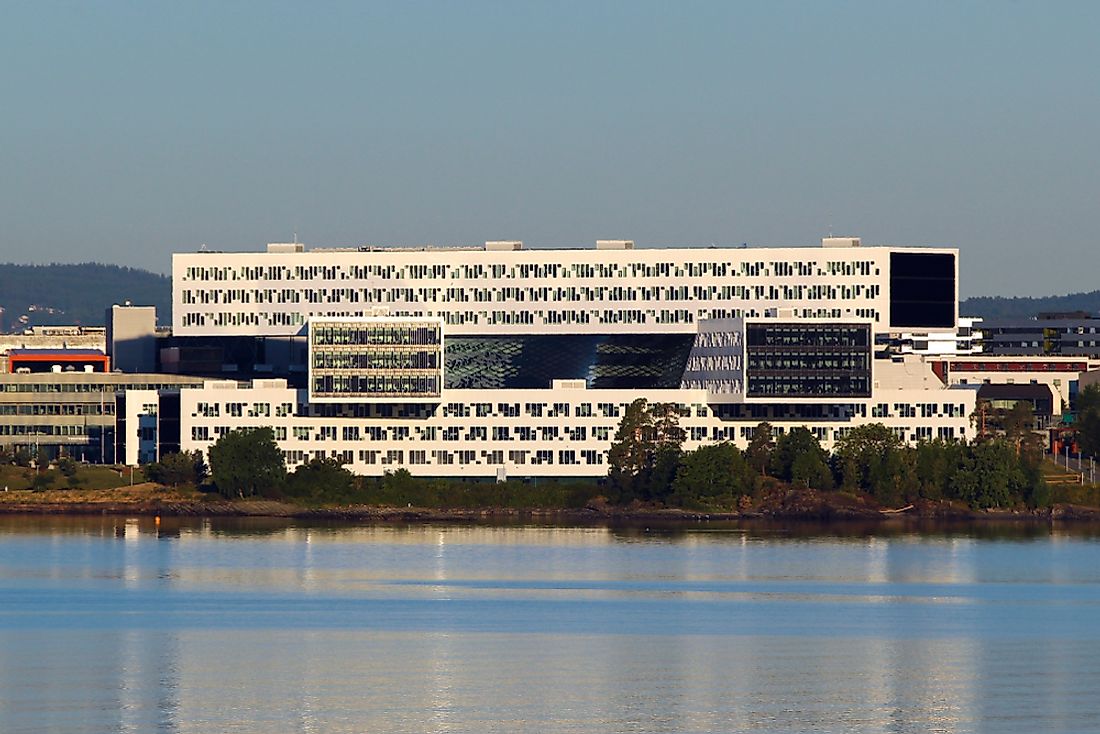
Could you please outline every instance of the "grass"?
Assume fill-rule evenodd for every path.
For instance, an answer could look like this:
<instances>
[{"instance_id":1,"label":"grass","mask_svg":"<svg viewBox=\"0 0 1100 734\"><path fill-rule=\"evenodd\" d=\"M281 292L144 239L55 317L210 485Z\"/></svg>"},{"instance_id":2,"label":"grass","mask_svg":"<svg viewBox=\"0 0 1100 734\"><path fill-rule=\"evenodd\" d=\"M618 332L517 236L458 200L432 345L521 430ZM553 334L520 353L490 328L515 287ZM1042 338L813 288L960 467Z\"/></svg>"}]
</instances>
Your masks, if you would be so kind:
<instances>
[{"instance_id":1,"label":"grass","mask_svg":"<svg viewBox=\"0 0 1100 734\"><path fill-rule=\"evenodd\" d=\"M60 471L53 469L47 473L54 480L48 489L76 489L101 490L129 486L131 482L130 468L125 467L119 468L95 465L78 465L75 482L70 482ZM35 474L34 469L2 464L0 468L0 492L5 487L11 491L31 489ZM144 473L136 468L133 472L133 482L137 484L145 481Z\"/></svg>"},{"instance_id":2,"label":"grass","mask_svg":"<svg viewBox=\"0 0 1100 734\"><path fill-rule=\"evenodd\" d=\"M1046 481L1051 490L1051 498L1054 503L1061 503L1096 507L1100 507L1100 484L1082 484L1080 473L1058 465L1048 460L1043 463L1043 474Z\"/></svg>"}]
</instances>

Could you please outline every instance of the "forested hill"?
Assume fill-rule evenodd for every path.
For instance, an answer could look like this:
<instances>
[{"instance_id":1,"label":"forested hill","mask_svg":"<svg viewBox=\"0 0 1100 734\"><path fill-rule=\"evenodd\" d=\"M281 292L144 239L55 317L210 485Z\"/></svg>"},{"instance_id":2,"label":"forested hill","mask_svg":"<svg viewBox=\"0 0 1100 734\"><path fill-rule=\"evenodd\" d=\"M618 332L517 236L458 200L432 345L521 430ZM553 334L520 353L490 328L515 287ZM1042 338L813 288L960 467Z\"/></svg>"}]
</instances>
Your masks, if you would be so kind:
<instances>
[{"instance_id":1,"label":"forested hill","mask_svg":"<svg viewBox=\"0 0 1100 734\"><path fill-rule=\"evenodd\" d=\"M169 277L138 269L94 263L37 265L0 264L0 333L11 333L35 325L69 325L102 326L105 322L105 310L113 304L121 304L128 300L135 305L154 305L157 309L158 325L171 324L171 281Z\"/></svg>"},{"instance_id":2,"label":"forested hill","mask_svg":"<svg viewBox=\"0 0 1100 734\"><path fill-rule=\"evenodd\" d=\"M1005 319L1031 318L1042 312L1063 312L1084 311L1095 314L1100 310L1100 291L1085 292L1057 296L1035 297L975 297L961 301L959 307L959 316L979 316L988 320Z\"/></svg>"}]
</instances>

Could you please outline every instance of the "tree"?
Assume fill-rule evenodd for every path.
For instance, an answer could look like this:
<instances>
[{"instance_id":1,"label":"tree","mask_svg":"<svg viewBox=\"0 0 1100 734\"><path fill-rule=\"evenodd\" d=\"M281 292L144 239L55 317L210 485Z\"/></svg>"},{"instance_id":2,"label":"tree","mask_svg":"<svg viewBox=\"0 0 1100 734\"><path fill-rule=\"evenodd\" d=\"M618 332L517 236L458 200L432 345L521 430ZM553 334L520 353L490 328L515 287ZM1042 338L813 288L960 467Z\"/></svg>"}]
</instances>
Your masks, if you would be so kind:
<instances>
[{"instance_id":1,"label":"tree","mask_svg":"<svg viewBox=\"0 0 1100 734\"><path fill-rule=\"evenodd\" d=\"M918 492L919 483L911 470L916 458L889 427L879 423L856 426L838 440L834 452L834 462L843 487L852 490L860 490L870 493L881 503L890 505L899 503L906 494Z\"/></svg>"},{"instance_id":2,"label":"tree","mask_svg":"<svg viewBox=\"0 0 1100 734\"><path fill-rule=\"evenodd\" d=\"M1087 386L1078 393L1076 400L1076 421L1078 444L1082 452L1094 456L1100 455L1100 385L1093 384Z\"/></svg>"},{"instance_id":3,"label":"tree","mask_svg":"<svg viewBox=\"0 0 1100 734\"><path fill-rule=\"evenodd\" d=\"M791 465L790 478L791 483L799 486L824 490L833 489L833 477L828 465L822 456L814 452L805 452L797 455Z\"/></svg>"},{"instance_id":4,"label":"tree","mask_svg":"<svg viewBox=\"0 0 1100 734\"><path fill-rule=\"evenodd\" d=\"M995 439L971 446L969 455L952 477L950 489L953 495L976 509L999 507L1008 507L1022 499L1028 489L1027 478L1020 465L1014 446L1002 439Z\"/></svg>"},{"instance_id":5,"label":"tree","mask_svg":"<svg viewBox=\"0 0 1100 734\"><path fill-rule=\"evenodd\" d=\"M642 471L638 485L638 494L642 499L662 501L666 500L673 491L673 484L682 456L682 444L686 436L684 429L679 426L680 408L673 403L655 403L650 408L653 431L653 440L652 455L649 460L650 464Z\"/></svg>"},{"instance_id":6,"label":"tree","mask_svg":"<svg viewBox=\"0 0 1100 734\"><path fill-rule=\"evenodd\" d=\"M82 482L78 474L79 464L69 456L61 456L56 463L57 468L60 474L64 479L65 486L73 488L79 487Z\"/></svg>"},{"instance_id":7,"label":"tree","mask_svg":"<svg viewBox=\"0 0 1100 734\"><path fill-rule=\"evenodd\" d=\"M814 434L805 427L795 427L778 438L769 460L769 472L774 476L788 482L795 482L817 489L831 489L833 484L827 461L827 455Z\"/></svg>"},{"instance_id":8,"label":"tree","mask_svg":"<svg viewBox=\"0 0 1100 734\"><path fill-rule=\"evenodd\" d=\"M1002 418L1002 427L1007 437L1018 445L1025 435L1033 430L1035 422L1033 405L1028 400L1016 401L1013 407L1005 412Z\"/></svg>"},{"instance_id":9,"label":"tree","mask_svg":"<svg viewBox=\"0 0 1100 734\"><path fill-rule=\"evenodd\" d=\"M964 444L952 441L948 442L941 439L922 442L915 449L914 469L918 492L921 497L937 500L944 497L955 473L965 461L969 450Z\"/></svg>"},{"instance_id":10,"label":"tree","mask_svg":"<svg viewBox=\"0 0 1100 734\"><path fill-rule=\"evenodd\" d=\"M969 421L975 432L975 441L980 442L986 440L990 435L990 427L989 423L991 415L991 407L989 401L979 398L975 401L975 407L969 418Z\"/></svg>"},{"instance_id":11,"label":"tree","mask_svg":"<svg viewBox=\"0 0 1100 734\"><path fill-rule=\"evenodd\" d=\"M731 506L738 496L751 493L755 487L756 475L741 453L732 443L724 442L700 447L683 455L674 481L672 498L680 505L698 503L712 505Z\"/></svg>"},{"instance_id":12,"label":"tree","mask_svg":"<svg viewBox=\"0 0 1100 734\"><path fill-rule=\"evenodd\" d=\"M621 420L608 454L609 472L613 481L623 482L623 486L632 486L634 478L648 467L653 449L653 422L646 399L640 397L628 406Z\"/></svg>"},{"instance_id":13,"label":"tree","mask_svg":"<svg viewBox=\"0 0 1100 734\"><path fill-rule=\"evenodd\" d=\"M33 459L32 455L26 448L18 447L12 451L12 460L15 465L21 467L30 467Z\"/></svg>"},{"instance_id":14,"label":"tree","mask_svg":"<svg viewBox=\"0 0 1100 734\"><path fill-rule=\"evenodd\" d=\"M35 471L31 483L31 488L35 491L42 491L48 489L53 486L57 479L57 475L51 471Z\"/></svg>"},{"instance_id":15,"label":"tree","mask_svg":"<svg viewBox=\"0 0 1100 734\"><path fill-rule=\"evenodd\" d=\"M1100 412L1090 411L1083 414L1078 414L1076 421L1078 446L1082 452L1091 456L1100 456Z\"/></svg>"},{"instance_id":16,"label":"tree","mask_svg":"<svg viewBox=\"0 0 1100 734\"><path fill-rule=\"evenodd\" d=\"M286 477L286 470L284 458L275 441L272 429L267 427L235 430L224 434L208 451L212 479L220 494L228 498L236 497L273 496L280 490Z\"/></svg>"},{"instance_id":17,"label":"tree","mask_svg":"<svg viewBox=\"0 0 1100 734\"><path fill-rule=\"evenodd\" d=\"M665 500L670 493L680 459L685 432L679 425L681 411L678 405L667 403L650 404L641 397L627 407L608 453L610 500L624 504L634 499Z\"/></svg>"},{"instance_id":18,"label":"tree","mask_svg":"<svg viewBox=\"0 0 1100 734\"><path fill-rule=\"evenodd\" d=\"M1075 404L1077 414L1082 415L1090 413L1100 414L1100 384L1090 384L1079 391L1076 397Z\"/></svg>"},{"instance_id":19,"label":"tree","mask_svg":"<svg viewBox=\"0 0 1100 734\"><path fill-rule=\"evenodd\" d=\"M201 451L185 452L169 453L162 457L160 461L150 464L145 467L146 476L153 482L174 487L181 485L199 485L207 475L207 469Z\"/></svg>"},{"instance_id":20,"label":"tree","mask_svg":"<svg viewBox=\"0 0 1100 734\"><path fill-rule=\"evenodd\" d=\"M771 424L762 421L754 430L752 438L745 452L745 457L750 466L762 475L766 475L770 456L774 448L774 443Z\"/></svg>"},{"instance_id":21,"label":"tree","mask_svg":"<svg viewBox=\"0 0 1100 734\"><path fill-rule=\"evenodd\" d=\"M335 499L346 499L355 489L355 476L335 458L315 458L296 468L294 472L287 477L286 486L286 493L291 496L304 499L323 500L328 498Z\"/></svg>"}]
</instances>

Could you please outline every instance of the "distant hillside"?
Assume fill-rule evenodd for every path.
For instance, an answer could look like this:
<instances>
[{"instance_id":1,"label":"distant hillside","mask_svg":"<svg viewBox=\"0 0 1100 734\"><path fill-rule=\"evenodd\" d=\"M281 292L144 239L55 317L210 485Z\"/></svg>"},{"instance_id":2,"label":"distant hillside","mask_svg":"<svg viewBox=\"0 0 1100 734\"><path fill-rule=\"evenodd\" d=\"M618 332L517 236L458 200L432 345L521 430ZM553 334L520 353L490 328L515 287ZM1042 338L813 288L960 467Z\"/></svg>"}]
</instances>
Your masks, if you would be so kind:
<instances>
[{"instance_id":1,"label":"distant hillside","mask_svg":"<svg viewBox=\"0 0 1100 734\"><path fill-rule=\"evenodd\" d=\"M106 308L129 300L136 305L153 305L157 307L158 324L171 324L171 281L169 277L138 269L94 263L37 265L0 264L0 333L10 333L34 325L68 325L103 326Z\"/></svg>"},{"instance_id":2,"label":"distant hillside","mask_svg":"<svg viewBox=\"0 0 1100 734\"><path fill-rule=\"evenodd\" d=\"M960 301L959 316L979 316L988 320L1030 318L1041 312L1062 312L1085 311L1094 314L1100 311L1100 291L1077 293L1059 296L1035 297L976 297Z\"/></svg>"}]
</instances>

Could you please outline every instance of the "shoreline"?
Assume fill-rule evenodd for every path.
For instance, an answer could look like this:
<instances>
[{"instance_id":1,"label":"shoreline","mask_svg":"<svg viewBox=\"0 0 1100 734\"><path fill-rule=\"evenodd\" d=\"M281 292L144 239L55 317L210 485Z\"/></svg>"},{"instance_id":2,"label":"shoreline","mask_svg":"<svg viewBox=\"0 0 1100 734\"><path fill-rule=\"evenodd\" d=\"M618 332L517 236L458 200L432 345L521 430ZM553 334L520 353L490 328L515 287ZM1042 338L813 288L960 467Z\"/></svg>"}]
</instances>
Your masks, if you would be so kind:
<instances>
[{"instance_id":1,"label":"shoreline","mask_svg":"<svg viewBox=\"0 0 1100 734\"><path fill-rule=\"evenodd\" d=\"M229 500L174 496L134 498L131 491L124 497L112 497L113 492L104 489L88 500L62 496L46 497L40 492L22 491L0 494L0 515L76 516L111 515L211 518L264 518L371 523L487 523L524 520L581 525L620 523L698 524L711 522L782 521L789 522L903 524L918 522L1011 522L1031 525L1061 522L1100 522L1100 508L1062 504L1040 510L974 510L934 503L901 511L876 509L829 502L827 495L808 505L764 507L743 511L715 512L637 506L617 507L603 505L566 509L514 508L442 509L361 505L304 506L277 500Z\"/></svg>"}]
</instances>

